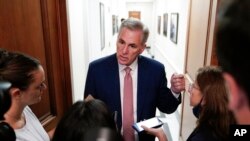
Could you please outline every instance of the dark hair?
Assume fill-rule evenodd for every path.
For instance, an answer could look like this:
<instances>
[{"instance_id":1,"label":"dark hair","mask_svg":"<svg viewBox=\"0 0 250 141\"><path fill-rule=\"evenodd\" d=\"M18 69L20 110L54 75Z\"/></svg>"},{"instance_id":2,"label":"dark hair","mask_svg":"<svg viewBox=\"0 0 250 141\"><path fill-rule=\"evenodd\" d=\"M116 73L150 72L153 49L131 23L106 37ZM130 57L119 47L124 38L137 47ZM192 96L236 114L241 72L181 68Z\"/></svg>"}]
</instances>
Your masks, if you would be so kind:
<instances>
[{"instance_id":1,"label":"dark hair","mask_svg":"<svg viewBox=\"0 0 250 141\"><path fill-rule=\"evenodd\" d=\"M16 141L16 137L15 133L13 129L8 123L4 122L0 122L0 140L3 141Z\"/></svg>"},{"instance_id":2,"label":"dark hair","mask_svg":"<svg viewBox=\"0 0 250 141\"><path fill-rule=\"evenodd\" d=\"M141 43L146 43L147 40L149 35L149 31L147 27L138 19L134 18L129 18L125 20L121 23L121 25L119 29L119 35L122 28L128 28L128 29L133 31L135 30L139 30L143 31L143 35L141 41Z\"/></svg>"},{"instance_id":3,"label":"dark hair","mask_svg":"<svg viewBox=\"0 0 250 141\"><path fill-rule=\"evenodd\" d=\"M33 82L33 76L31 72L35 70L37 70L40 65L40 62L36 59L24 54L12 52L5 51L7 50L0 49L0 81L9 81L12 85L12 87L16 87L22 90L23 90L27 89L29 85Z\"/></svg>"},{"instance_id":4,"label":"dark hair","mask_svg":"<svg viewBox=\"0 0 250 141\"><path fill-rule=\"evenodd\" d=\"M0 82L0 121L0 140L9 141L15 141L16 139L15 133L12 127L7 123L2 121L3 119L4 121L4 115L10 107L11 105L11 98L9 93L9 89L11 85L9 82L2 82L4 81Z\"/></svg>"},{"instance_id":5,"label":"dark hair","mask_svg":"<svg viewBox=\"0 0 250 141\"><path fill-rule=\"evenodd\" d=\"M206 125L204 126L212 130L214 136L217 137L222 140L228 140L229 134L229 125L233 123L234 123L234 118L231 112L229 111L228 106L228 98L227 91L221 69L214 67L208 66L210 67L204 67L199 69L197 73L196 80L198 86L200 91L203 96L204 105L202 105L202 109L199 118L197 122L198 123L197 127Z\"/></svg>"},{"instance_id":6,"label":"dark hair","mask_svg":"<svg viewBox=\"0 0 250 141\"><path fill-rule=\"evenodd\" d=\"M76 102L62 118L58 124L54 134L53 141L85 141L85 138L90 130L96 130L96 131L101 128L108 128L114 131L116 131L116 126L111 113L108 110L104 102L100 101L101 100L93 99L95 100L85 101L80 101Z\"/></svg>"},{"instance_id":7,"label":"dark hair","mask_svg":"<svg viewBox=\"0 0 250 141\"><path fill-rule=\"evenodd\" d=\"M125 19L126 18L121 18L120 22L121 21L122 23Z\"/></svg>"},{"instance_id":8,"label":"dark hair","mask_svg":"<svg viewBox=\"0 0 250 141\"><path fill-rule=\"evenodd\" d=\"M246 61L249 55L250 49L250 27L249 29L250 21L250 0L228 0L223 2L220 8L218 18L218 28L216 41L217 43L217 51L218 61L223 70L224 71L232 75L241 88L246 92L250 107L250 74L249 76L250 68L250 63Z\"/></svg>"}]
</instances>

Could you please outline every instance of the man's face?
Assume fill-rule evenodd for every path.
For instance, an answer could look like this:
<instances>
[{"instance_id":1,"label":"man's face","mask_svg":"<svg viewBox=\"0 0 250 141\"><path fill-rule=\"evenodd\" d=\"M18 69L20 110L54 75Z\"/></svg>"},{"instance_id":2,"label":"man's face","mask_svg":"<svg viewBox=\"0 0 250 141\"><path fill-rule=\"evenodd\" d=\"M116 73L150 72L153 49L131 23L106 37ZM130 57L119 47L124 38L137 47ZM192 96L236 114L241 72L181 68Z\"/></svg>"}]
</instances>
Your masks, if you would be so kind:
<instances>
[{"instance_id":1,"label":"man's face","mask_svg":"<svg viewBox=\"0 0 250 141\"><path fill-rule=\"evenodd\" d=\"M130 30L127 28L122 28L118 37L116 45L117 45L117 56L118 62L119 64L128 66L133 63L133 62L137 57L140 54L144 51L146 45L144 44L146 43L142 43L143 31L139 30L133 30L135 31Z\"/></svg>"}]
</instances>

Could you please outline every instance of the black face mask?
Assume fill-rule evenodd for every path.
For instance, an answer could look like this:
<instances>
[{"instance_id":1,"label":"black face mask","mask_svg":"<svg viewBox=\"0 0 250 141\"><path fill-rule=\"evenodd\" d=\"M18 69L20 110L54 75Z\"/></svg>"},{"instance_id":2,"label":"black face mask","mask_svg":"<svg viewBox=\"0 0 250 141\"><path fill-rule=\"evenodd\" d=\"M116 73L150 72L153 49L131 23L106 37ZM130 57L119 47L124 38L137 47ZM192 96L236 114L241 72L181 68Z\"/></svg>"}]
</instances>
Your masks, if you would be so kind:
<instances>
[{"instance_id":1,"label":"black face mask","mask_svg":"<svg viewBox=\"0 0 250 141\"><path fill-rule=\"evenodd\" d=\"M193 113L196 118L199 118L200 113L202 108L201 104L202 102L202 98L198 105L194 106L193 109Z\"/></svg>"}]
</instances>

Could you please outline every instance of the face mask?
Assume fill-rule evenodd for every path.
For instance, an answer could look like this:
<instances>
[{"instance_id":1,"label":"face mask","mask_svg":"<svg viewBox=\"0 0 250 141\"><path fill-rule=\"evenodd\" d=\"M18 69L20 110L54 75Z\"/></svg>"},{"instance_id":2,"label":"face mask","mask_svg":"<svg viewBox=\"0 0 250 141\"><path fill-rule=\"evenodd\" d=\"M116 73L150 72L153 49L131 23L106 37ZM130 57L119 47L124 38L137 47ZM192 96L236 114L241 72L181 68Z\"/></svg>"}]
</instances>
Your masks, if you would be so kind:
<instances>
[{"instance_id":1,"label":"face mask","mask_svg":"<svg viewBox=\"0 0 250 141\"><path fill-rule=\"evenodd\" d=\"M193 109L193 113L196 118L200 118L199 117L202 107L201 105L202 99L201 100L198 105L194 106Z\"/></svg>"}]
</instances>

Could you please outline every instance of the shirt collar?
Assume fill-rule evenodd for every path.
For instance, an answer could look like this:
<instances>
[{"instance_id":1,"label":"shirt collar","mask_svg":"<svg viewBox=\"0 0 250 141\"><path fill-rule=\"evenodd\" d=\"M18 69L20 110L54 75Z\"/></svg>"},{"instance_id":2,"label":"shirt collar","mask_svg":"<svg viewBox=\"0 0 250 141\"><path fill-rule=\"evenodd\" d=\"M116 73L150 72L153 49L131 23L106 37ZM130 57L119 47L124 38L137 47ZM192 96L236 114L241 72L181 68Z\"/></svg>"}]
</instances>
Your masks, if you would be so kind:
<instances>
[{"instance_id":1,"label":"shirt collar","mask_svg":"<svg viewBox=\"0 0 250 141\"><path fill-rule=\"evenodd\" d=\"M132 71L134 71L138 65L138 56L133 63L128 67L130 67ZM126 65L122 65L118 63L119 68L119 72L124 70L127 66Z\"/></svg>"}]
</instances>

